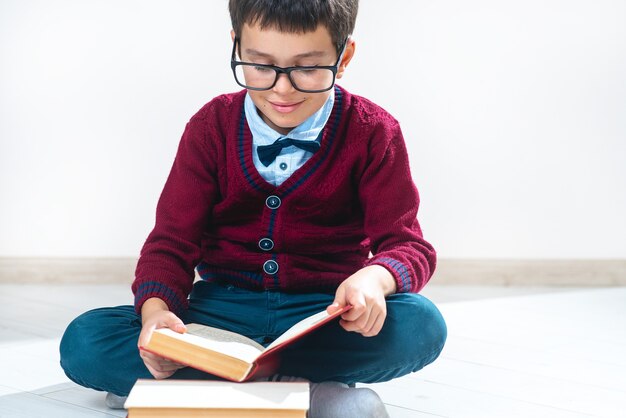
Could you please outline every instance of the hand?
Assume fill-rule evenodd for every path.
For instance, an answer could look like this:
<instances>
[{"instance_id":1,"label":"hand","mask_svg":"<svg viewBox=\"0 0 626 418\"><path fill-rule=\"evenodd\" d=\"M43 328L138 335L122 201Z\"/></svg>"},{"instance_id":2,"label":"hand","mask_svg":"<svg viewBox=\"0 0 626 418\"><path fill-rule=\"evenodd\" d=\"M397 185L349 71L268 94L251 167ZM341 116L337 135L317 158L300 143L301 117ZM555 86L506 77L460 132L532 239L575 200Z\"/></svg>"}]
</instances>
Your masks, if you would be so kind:
<instances>
[{"instance_id":1,"label":"hand","mask_svg":"<svg viewBox=\"0 0 626 418\"><path fill-rule=\"evenodd\" d=\"M142 307L142 329L139 336L138 347L146 346L154 330L161 328L169 328L177 332L183 333L187 330L183 323L174 313L170 312L165 302L157 298L151 298L146 301ZM139 350L141 357L150 373L157 379L164 379L170 377L179 369L186 366L172 361L148 352L144 350Z\"/></svg>"},{"instance_id":2,"label":"hand","mask_svg":"<svg viewBox=\"0 0 626 418\"><path fill-rule=\"evenodd\" d=\"M391 273L383 267L378 265L371 265L360 270L348 278L338 287L334 301L326 310L331 313L347 305L353 305L352 309L342 315L340 324L346 331L357 332L366 337L376 336L382 328L387 314L385 296L394 293L396 289L396 283Z\"/></svg>"}]
</instances>

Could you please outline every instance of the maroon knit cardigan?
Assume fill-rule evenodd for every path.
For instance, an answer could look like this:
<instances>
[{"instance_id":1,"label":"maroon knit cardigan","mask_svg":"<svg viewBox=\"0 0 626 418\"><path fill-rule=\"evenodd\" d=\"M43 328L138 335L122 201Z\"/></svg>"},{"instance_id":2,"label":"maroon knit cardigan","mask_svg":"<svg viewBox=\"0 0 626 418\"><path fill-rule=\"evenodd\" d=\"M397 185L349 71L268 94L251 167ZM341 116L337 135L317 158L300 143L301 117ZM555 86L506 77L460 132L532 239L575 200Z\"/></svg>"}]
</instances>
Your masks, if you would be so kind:
<instances>
[{"instance_id":1,"label":"maroon knit cardigan","mask_svg":"<svg viewBox=\"0 0 626 418\"><path fill-rule=\"evenodd\" d=\"M245 91L219 96L204 106L189 121L183 134L174 163L157 205L156 224L143 246L132 288L138 313L145 299L156 297L163 299L174 313L185 309L196 268L204 280L217 281L251 289L274 289L286 292L333 292L342 281L364 266L376 264L386 268L394 275L398 292L418 292L427 282L435 269L436 255L432 246L424 240L416 217L419 203L418 192L412 181L406 148L398 122L382 108L339 87L335 87L336 98L332 113L322 134L321 147L307 162L278 187L267 183L255 169L252 156L252 136L246 121L244 110Z\"/></svg>"}]
</instances>

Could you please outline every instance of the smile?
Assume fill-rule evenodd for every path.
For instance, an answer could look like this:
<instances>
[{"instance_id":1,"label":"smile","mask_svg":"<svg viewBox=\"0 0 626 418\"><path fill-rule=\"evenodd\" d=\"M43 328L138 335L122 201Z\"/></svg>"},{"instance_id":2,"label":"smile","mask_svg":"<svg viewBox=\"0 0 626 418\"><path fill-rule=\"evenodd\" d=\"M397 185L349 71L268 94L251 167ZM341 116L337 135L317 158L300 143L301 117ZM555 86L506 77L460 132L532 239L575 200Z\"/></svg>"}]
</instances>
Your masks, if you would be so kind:
<instances>
[{"instance_id":1,"label":"smile","mask_svg":"<svg viewBox=\"0 0 626 418\"><path fill-rule=\"evenodd\" d=\"M290 113L296 110L303 102L285 103L278 103L272 102L270 101L269 103L275 111L282 113Z\"/></svg>"}]
</instances>

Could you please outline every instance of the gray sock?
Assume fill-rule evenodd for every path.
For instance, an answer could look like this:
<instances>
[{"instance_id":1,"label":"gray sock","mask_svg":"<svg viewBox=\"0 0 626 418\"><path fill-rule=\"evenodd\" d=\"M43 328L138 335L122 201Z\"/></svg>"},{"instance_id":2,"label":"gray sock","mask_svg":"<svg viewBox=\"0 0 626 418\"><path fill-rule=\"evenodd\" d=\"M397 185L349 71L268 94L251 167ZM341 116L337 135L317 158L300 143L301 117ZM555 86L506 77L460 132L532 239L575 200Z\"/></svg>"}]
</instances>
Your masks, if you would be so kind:
<instances>
[{"instance_id":1,"label":"gray sock","mask_svg":"<svg viewBox=\"0 0 626 418\"><path fill-rule=\"evenodd\" d=\"M124 404L127 398L127 396L120 396L113 394L115 393L107 392L105 399L105 405L111 409L124 409Z\"/></svg>"},{"instance_id":2,"label":"gray sock","mask_svg":"<svg viewBox=\"0 0 626 418\"><path fill-rule=\"evenodd\" d=\"M374 391L368 388L351 388L344 384L336 382L323 382L321 383L311 383L310 387L311 393L311 403L308 418L332 418L336 417L349 418L388 418L389 416L381 399Z\"/></svg>"}]
</instances>

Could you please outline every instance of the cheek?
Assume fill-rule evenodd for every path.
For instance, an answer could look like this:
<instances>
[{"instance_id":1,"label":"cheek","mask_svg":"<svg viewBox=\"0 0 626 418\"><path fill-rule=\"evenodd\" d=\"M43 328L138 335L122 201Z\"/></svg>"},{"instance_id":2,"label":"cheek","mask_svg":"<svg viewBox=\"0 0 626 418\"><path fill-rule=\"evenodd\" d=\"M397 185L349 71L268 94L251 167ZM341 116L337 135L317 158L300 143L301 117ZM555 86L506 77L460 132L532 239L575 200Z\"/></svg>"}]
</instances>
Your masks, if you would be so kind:
<instances>
[{"instance_id":1,"label":"cheek","mask_svg":"<svg viewBox=\"0 0 626 418\"><path fill-rule=\"evenodd\" d=\"M322 108L322 107L326 102L329 96L325 95L321 95L321 93L318 97L310 98L308 105L310 110L311 115Z\"/></svg>"},{"instance_id":2,"label":"cheek","mask_svg":"<svg viewBox=\"0 0 626 418\"><path fill-rule=\"evenodd\" d=\"M263 96L263 92L255 91L250 91L249 89L248 93L250 96L253 102L257 108L261 108L266 105L266 101Z\"/></svg>"}]
</instances>

